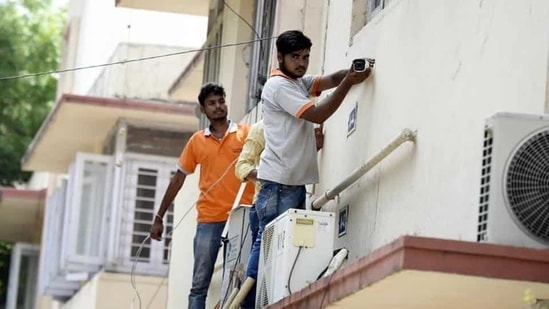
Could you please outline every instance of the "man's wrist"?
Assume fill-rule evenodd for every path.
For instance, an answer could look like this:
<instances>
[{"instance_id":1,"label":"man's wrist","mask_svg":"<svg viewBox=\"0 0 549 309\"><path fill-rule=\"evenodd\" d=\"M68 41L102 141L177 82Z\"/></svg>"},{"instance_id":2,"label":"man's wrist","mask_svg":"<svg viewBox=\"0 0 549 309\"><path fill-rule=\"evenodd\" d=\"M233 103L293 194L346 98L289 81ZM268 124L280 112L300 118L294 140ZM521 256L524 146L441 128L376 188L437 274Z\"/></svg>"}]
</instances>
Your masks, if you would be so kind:
<instances>
[{"instance_id":1,"label":"man's wrist","mask_svg":"<svg viewBox=\"0 0 549 309\"><path fill-rule=\"evenodd\" d=\"M155 220L158 220L163 221L163 217L161 216L157 213L156 215L155 213Z\"/></svg>"}]
</instances>

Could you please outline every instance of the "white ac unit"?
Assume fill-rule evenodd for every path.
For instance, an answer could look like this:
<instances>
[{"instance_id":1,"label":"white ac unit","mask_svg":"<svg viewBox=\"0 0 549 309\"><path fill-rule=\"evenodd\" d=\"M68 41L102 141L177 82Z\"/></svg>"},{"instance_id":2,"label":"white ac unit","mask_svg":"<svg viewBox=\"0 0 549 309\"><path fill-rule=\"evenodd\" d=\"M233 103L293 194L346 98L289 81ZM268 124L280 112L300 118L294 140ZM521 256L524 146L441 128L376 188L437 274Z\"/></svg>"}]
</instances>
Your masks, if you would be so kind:
<instances>
[{"instance_id":1,"label":"white ac unit","mask_svg":"<svg viewBox=\"0 0 549 309\"><path fill-rule=\"evenodd\" d=\"M260 253L256 297L256 308L262 308L279 300L305 287L316 280L329 264L333 254L335 226L335 217L333 213L306 210L290 209L268 224L263 232Z\"/></svg>"},{"instance_id":2,"label":"white ac unit","mask_svg":"<svg viewBox=\"0 0 549 309\"><path fill-rule=\"evenodd\" d=\"M477 235L477 241L525 247L544 248L549 247L549 115L533 115L509 113L497 113L487 119L484 140Z\"/></svg>"},{"instance_id":3,"label":"white ac unit","mask_svg":"<svg viewBox=\"0 0 549 309\"><path fill-rule=\"evenodd\" d=\"M249 224L249 217L250 205L240 205L231 210L229 219L227 225L227 239L225 243L224 253L223 276L221 290L221 305L225 304L233 288L240 285L246 278L245 274L252 243L252 235Z\"/></svg>"}]
</instances>

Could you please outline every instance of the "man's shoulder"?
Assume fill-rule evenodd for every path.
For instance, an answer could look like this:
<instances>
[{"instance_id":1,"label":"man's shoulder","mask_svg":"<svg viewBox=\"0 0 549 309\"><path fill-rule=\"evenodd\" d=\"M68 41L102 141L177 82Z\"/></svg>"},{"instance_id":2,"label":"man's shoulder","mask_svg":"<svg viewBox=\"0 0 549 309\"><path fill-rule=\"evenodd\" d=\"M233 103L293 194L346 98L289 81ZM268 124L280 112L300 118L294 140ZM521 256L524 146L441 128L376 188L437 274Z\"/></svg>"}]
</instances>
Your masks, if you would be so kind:
<instances>
[{"instance_id":1,"label":"man's shoulder","mask_svg":"<svg viewBox=\"0 0 549 309\"><path fill-rule=\"evenodd\" d=\"M252 125L245 123L239 123L238 125L237 123L238 129L239 130L245 131L247 132L251 129L253 125Z\"/></svg>"},{"instance_id":2,"label":"man's shoulder","mask_svg":"<svg viewBox=\"0 0 549 309\"><path fill-rule=\"evenodd\" d=\"M198 137L204 137L205 135L205 130L203 129L201 130L195 131L191 136L190 140L195 138Z\"/></svg>"}]
</instances>

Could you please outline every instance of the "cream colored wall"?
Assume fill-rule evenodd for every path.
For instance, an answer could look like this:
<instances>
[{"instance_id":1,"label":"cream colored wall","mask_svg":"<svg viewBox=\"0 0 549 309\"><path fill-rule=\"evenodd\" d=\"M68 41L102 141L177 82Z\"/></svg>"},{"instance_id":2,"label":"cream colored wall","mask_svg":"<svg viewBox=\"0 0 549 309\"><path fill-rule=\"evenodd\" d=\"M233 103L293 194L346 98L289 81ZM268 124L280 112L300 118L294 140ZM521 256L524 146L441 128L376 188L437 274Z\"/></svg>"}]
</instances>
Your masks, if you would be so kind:
<instances>
[{"instance_id":1,"label":"cream colored wall","mask_svg":"<svg viewBox=\"0 0 549 309\"><path fill-rule=\"evenodd\" d=\"M116 47L120 42L157 44L164 45L199 48L205 39L207 22L206 17L121 8L116 8L114 1L71 0L69 14L69 20L75 16L79 17L79 26L77 30L78 47L73 52L77 53L73 60L72 65L79 67L106 63ZM74 71L72 89L64 89L65 91L77 94L86 94L92 86L95 80L102 71L102 68ZM193 31L185 31L185 29L193 29ZM181 35L184 31L185 35Z\"/></svg>"},{"instance_id":2,"label":"cream colored wall","mask_svg":"<svg viewBox=\"0 0 549 309\"><path fill-rule=\"evenodd\" d=\"M183 308L187 307L188 301L188 297L192 281L193 261L193 242L196 226L196 217L197 215L195 205L198 195L198 178L200 171L198 167L194 174L187 177L183 186L175 200L174 209L174 221L177 226L174 230L171 251L169 274L168 298L166 308L170 309ZM211 309L217 303L220 298L221 282L221 275L220 266L222 262L221 249L217 260L218 264L209 289L206 307Z\"/></svg>"},{"instance_id":3,"label":"cream colored wall","mask_svg":"<svg viewBox=\"0 0 549 309\"><path fill-rule=\"evenodd\" d=\"M544 113L548 60L549 1L518 2L513 0L449 1L431 0L427 1L393 0L389 6L358 32L350 47L351 2L330 2L325 65L327 72L348 67L354 57L376 57L376 66L373 76L366 82L353 88L340 108L325 124L326 132L324 148L320 154L321 184L316 187L317 194L333 186L379 150L404 128L416 129L418 133L417 144L403 146L339 197L339 206L350 205L348 231L345 236L336 239L336 246L349 248L352 260L404 234L475 241L478 205L484 118L497 111ZM348 113L358 103L357 130L348 137L346 132Z\"/></svg>"},{"instance_id":4,"label":"cream colored wall","mask_svg":"<svg viewBox=\"0 0 549 309\"><path fill-rule=\"evenodd\" d=\"M193 255L193 243L196 226L196 212L195 203L199 194L198 187L198 178L200 171L199 166L194 173L186 178L184 185L175 199L174 210L174 221L177 226L174 230L171 251L169 274L169 281L167 305L167 309L185 308L188 304L188 296L191 289L193 265L194 260ZM213 308L220 298L221 284L222 248L217 260L216 269L214 273L208 294L206 308Z\"/></svg>"},{"instance_id":5,"label":"cream colored wall","mask_svg":"<svg viewBox=\"0 0 549 309\"><path fill-rule=\"evenodd\" d=\"M252 44L223 48L221 55L219 81L225 87L229 108L230 118L236 121L242 118L246 112L246 106L248 90L248 65ZM256 37L251 32L250 27L245 23L234 13L225 6L223 14L223 44L232 44L238 42L250 41ZM255 0L234 0L226 2L236 11L249 23L253 26L255 17Z\"/></svg>"},{"instance_id":6,"label":"cream colored wall","mask_svg":"<svg viewBox=\"0 0 549 309\"><path fill-rule=\"evenodd\" d=\"M103 72L98 76L88 94L92 96L107 97L118 97L152 99L169 99L168 91L173 83L181 73L189 64L196 52L188 52L166 57L129 63L124 65L114 66L104 68ZM120 43L108 61L110 62L118 62L127 59L135 59L167 54L174 54L186 50L182 47L142 44L134 44Z\"/></svg>"},{"instance_id":7,"label":"cream colored wall","mask_svg":"<svg viewBox=\"0 0 549 309\"><path fill-rule=\"evenodd\" d=\"M54 300L52 297L43 295L38 295L36 301L35 305L35 309L58 309L62 306L61 305L58 301Z\"/></svg>"},{"instance_id":8,"label":"cream colored wall","mask_svg":"<svg viewBox=\"0 0 549 309\"><path fill-rule=\"evenodd\" d=\"M277 2L277 15L275 23L274 35L276 36L285 31L290 30L300 30L311 39L313 45L311 50L308 74L318 74L322 73L322 68L323 52L322 47L326 25L325 22L325 11L326 9L324 1L294 0L296 1L281 1ZM273 65L278 66L276 59L276 46L273 52ZM342 3L338 1L338 6Z\"/></svg>"},{"instance_id":9,"label":"cream colored wall","mask_svg":"<svg viewBox=\"0 0 549 309\"><path fill-rule=\"evenodd\" d=\"M130 283L130 274L121 274L101 272L97 274L80 289L77 294L70 299L61 309L98 309L121 308L151 308L162 309L166 308L167 279L158 277L136 276L134 277L136 285L141 301L141 306L139 306L139 302Z\"/></svg>"}]
</instances>

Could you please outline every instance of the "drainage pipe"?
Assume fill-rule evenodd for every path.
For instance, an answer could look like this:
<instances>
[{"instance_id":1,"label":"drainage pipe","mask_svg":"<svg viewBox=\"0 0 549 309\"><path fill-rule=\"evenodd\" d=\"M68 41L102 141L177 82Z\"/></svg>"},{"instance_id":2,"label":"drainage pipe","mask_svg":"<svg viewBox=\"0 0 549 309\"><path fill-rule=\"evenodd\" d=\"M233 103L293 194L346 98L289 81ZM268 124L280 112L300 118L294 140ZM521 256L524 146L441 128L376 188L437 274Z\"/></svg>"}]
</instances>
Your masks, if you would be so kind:
<instances>
[{"instance_id":1,"label":"drainage pipe","mask_svg":"<svg viewBox=\"0 0 549 309\"><path fill-rule=\"evenodd\" d=\"M314 200L311 204L312 209L317 210L321 209L327 202L333 199L341 192L347 188L366 173L377 164L402 144L408 141L414 141L418 132L408 129L404 129L401 133L388 144L356 170L332 189L327 191L320 197Z\"/></svg>"}]
</instances>

